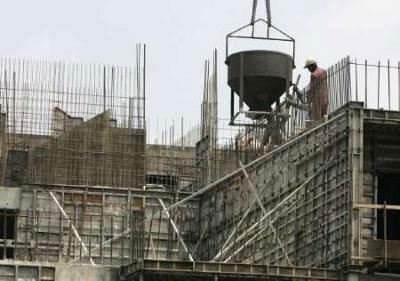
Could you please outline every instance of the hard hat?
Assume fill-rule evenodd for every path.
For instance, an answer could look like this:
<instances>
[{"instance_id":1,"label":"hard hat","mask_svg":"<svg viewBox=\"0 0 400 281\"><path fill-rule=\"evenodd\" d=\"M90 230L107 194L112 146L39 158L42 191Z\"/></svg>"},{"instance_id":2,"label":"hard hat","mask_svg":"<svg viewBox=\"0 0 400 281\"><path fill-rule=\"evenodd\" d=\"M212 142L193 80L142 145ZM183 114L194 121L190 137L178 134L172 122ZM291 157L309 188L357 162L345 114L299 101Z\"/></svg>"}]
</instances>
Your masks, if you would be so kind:
<instances>
[{"instance_id":1,"label":"hard hat","mask_svg":"<svg viewBox=\"0 0 400 281\"><path fill-rule=\"evenodd\" d=\"M304 68L306 68L311 65L313 64L317 64L317 60L315 58L311 57L309 57L308 59L307 57Z\"/></svg>"}]
</instances>

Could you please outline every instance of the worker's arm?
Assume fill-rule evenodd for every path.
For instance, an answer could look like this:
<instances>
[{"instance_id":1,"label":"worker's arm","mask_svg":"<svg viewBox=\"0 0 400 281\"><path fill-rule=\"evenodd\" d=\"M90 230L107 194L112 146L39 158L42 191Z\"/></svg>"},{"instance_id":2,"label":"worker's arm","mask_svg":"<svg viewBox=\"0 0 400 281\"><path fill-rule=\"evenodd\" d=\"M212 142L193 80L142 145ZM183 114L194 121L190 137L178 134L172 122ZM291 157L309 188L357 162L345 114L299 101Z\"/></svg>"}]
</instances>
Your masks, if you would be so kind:
<instances>
[{"instance_id":1,"label":"worker's arm","mask_svg":"<svg viewBox=\"0 0 400 281\"><path fill-rule=\"evenodd\" d=\"M303 104L308 104L307 101L307 94L305 89L301 90L300 91L296 85L295 87L294 85L293 90L296 94L298 99Z\"/></svg>"},{"instance_id":2,"label":"worker's arm","mask_svg":"<svg viewBox=\"0 0 400 281\"><path fill-rule=\"evenodd\" d=\"M295 108L297 108L303 110L309 110L310 106L309 104L298 103L294 103L291 105Z\"/></svg>"},{"instance_id":3,"label":"worker's arm","mask_svg":"<svg viewBox=\"0 0 400 281\"><path fill-rule=\"evenodd\" d=\"M296 95L290 95L286 96L285 101L286 104L288 104L293 107L296 108L303 110L309 110L310 105L305 102L306 98L304 97L305 95L305 91L300 91L295 85L293 89L293 90Z\"/></svg>"}]
</instances>

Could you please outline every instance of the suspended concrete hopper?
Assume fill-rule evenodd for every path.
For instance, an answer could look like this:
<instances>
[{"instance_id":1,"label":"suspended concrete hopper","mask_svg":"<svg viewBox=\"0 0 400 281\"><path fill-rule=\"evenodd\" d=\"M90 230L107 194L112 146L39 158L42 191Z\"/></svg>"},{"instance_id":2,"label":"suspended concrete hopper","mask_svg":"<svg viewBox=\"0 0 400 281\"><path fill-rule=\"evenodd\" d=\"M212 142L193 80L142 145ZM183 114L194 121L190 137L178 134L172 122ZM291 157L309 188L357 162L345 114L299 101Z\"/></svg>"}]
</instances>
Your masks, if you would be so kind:
<instances>
[{"instance_id":1,"label":"suspended concrete hopper","mask_svg":"<svg viewBox=\"0 0 400 281\"><path fill-rule=\"evenodd\" d=\"M240 90L243 89L243 102L249 107L250 111L267 111L271 110L271 105L278 100L286 91L292 81L292 71L294 66L292 57L284 53L273 51L252 50L254 51L245 51L232 54L227 58L226 63L228 66L228 84L235 93L240 97ZM242 88L241 81L243 82Z\"/></svg>"}]
</instances>

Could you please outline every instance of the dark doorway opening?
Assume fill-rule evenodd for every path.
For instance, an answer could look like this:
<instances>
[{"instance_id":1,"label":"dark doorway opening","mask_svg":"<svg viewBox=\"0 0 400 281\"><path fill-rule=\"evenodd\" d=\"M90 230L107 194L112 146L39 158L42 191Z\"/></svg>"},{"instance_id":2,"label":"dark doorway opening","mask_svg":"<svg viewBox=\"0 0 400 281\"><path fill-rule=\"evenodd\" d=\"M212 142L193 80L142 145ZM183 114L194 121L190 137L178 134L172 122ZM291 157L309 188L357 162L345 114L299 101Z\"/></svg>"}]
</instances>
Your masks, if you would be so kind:
<instances>
[{"instance_id":1,"label":"dark doorway opening","mask_svg":"<svg viewBox=\"0 0 400 281\"><path fill-rule=\"evenodd\" d=\"M146 177L146 183L149 184L153 184L162 185L166 187L171 188L176 187L178 184L178 177L174 176L167 175L147 174Z\"/></svg>"},{"instance_id":2,"label":"dark doorway opening","mask_svg":"<svg viewBox=\"0 0 400 281\"><path fill-rule=\"evenodd\" d=\"M378 189L377 204L384 204L385 201L387 205L400 205L400 173L396 173L380 172L378 175ZM387 237L388 240L400 240L400 211L394 210L386 210L386 215ZM380 209L377 213L377 239L384 239L384 210Z\"/></svg>"},{"instance_id":3,"label":"dark doorway opening","mask_svg":"<svg viewBox=\"0 0 400 281\"><path fill-rule=\"evenodd\" d=\"M0 247L0 259L12 259L14 256L14 249L15 251L14 245L15 245L14 241L8 241L11 240L15 240L16 228L16 212L13 210L0 209L0 242L1 240Z\"/></svg>"}]
</instances>

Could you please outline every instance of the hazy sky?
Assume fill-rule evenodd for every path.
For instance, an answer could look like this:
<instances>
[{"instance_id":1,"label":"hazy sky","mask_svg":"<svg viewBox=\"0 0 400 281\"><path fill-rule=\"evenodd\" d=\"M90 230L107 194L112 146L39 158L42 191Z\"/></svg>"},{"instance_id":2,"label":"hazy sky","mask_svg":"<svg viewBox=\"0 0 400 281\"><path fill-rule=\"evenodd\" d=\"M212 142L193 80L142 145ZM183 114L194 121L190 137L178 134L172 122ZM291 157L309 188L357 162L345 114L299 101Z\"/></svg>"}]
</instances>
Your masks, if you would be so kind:
<instances>
[{"instance_id":1,"label":"hazy sky","mask_svg":"<svg viewBox=\"0 0 400 281\"><path fill-rule=\"evenodd\" d=\"M139 42L148 44L148 96L147 111L152 117L153 125L158 115L160 120L182 116L191 121L199 119L202 90L203 68L204 59L211 58L213 48L219 49L219 96L221 112L228 112L229 91L226 85L225 50L225 34L249 22L252 0L164 0L160 1L138 0L67 0L63 1L51 0L43 1L39 0L11 1L2 0L2 14L0 18L2 29L0 52L1 56L23 57L39 59L105 63L134 66L135 44ZM314 56L319 59L321 65L327 67L347 55L374 60L383 59L399 60L400 33L400 0L271 0L273 23L297 39L297 68L294 75L301 72L303 86L308 80L308 75L301 67L306 56Z\"/></svg>"}]
</instances>

